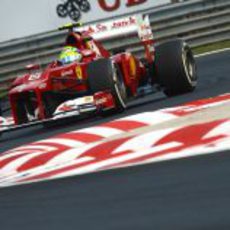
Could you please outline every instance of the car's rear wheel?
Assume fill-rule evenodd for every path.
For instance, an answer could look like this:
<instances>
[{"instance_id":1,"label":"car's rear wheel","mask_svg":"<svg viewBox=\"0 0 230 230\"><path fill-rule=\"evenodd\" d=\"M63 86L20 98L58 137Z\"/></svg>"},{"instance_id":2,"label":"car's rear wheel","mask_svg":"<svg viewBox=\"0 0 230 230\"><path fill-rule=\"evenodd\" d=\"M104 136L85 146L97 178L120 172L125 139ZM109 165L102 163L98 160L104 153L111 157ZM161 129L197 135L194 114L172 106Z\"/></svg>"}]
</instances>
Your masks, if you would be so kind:
<instances>
[{"instance_id":1,"label":"car's rear wheel","mask_svg":"<svg viewBox=\"0 0 230 230\"><path fill-rule=\"evenodd\" d=\"M126 89L121 72L119 66L111 61L111 59L102 58L90 63L87 68L88 80L89 86L91 93L94 93L102 91L108 91L112 94L115 101L116 108L112 111L115 112L121 112L126 108L126 104L127 96Z\"/></svg>"},{"instance_id":2,"label":"car's rear wheel","mask_svg":"<svg viewBox=\"0 0 230 230\"><path fill-rule=\"evenodd\" d=\"M190 92L194 90L197 84L197 74L195 60L192 52L189 46L183 41L179 39L175 39L161 44L156 47L156 59L155 61L158 81L164 89L164 93L168 96L173 96L181 94Z\"/></svg>"}]
</instances>

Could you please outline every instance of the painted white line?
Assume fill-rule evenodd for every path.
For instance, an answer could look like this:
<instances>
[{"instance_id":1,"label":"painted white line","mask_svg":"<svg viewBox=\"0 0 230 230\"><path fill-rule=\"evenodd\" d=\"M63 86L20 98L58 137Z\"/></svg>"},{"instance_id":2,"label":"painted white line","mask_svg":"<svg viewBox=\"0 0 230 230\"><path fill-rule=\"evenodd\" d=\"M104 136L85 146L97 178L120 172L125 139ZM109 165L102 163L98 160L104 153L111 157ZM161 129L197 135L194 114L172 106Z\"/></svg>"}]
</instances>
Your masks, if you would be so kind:
<instances>
[{"instance_id":1,"label":"painted white line","mask_svg":"<svg viewBox=\"0 0 230 230\"><path fill-rule=\"evenodd\" d=\"M201 54L195 55L195 58L197 58L210 55L219 53L223 52L230 51L230 47L228 48L220 49L208 52L203 53Z\"/></svg>"},{"instance_id":2,"label":"painted white line","mask_svg":"<svg viewBox=\"0 0 230 230\"><path fill-rule=\"evenodd\" d=\"M74 148L85 145L86 143L76 140L73 140L65 138L49 138L51 139L43 140L36 143L38 144L49 143L60 144L65 146Z\"/></svg>"},{"instance_id":3,"label":"painted white line","mask_svg":"<svg viewBox=\"0 0 230 230\"><path fill-rule=\"evenodd\" d=\"M97 144L91 145L89 144L85 146L77 149L76 148L65 151L62 153L57 155L47 162L45 167L54 166L52 167L57 167L58 165L62 166L69 163L70 162L74 161L82 155L80 154L82 154L95 145ZM88 157L89 156L85 157L80 157L89 160L89 159L91 160L95 158L91 157Z\"/></svg>"},{"instance_id":4,"label":"painted white line","mask_svg":"<svg viewBox=\"0 0 230 230\"><path fill-rule=\"evenodd\" d=\"M110 137L111 136L120 134L124 132L125 131L123 131L119 129L107 127L100 127L95 126L95 127L86 128L79 130L71 132L74 133L81 133L92 134L100 136L104 138L106 137Z\"/></svg>"},{"instance_id":5,"label":"painted white line","mask_svg":"<svg viewBox=\"0 0 230 230\"><path fill-rule=\"evenodd\" d=\"M174 119L178 117L178 116L171 114L169 114L165 113L164 109L153 112L146 112L133 115L119 119L122 121L128 120L140 122L145 123L147 125L153 125L165 122L166 121Z\"/></svg>"},{"instance_id":6,"label":"painted white line","mask_svg":"<svg viewBox=\"0 0 230 230\"><path fill-rule=\"evenodd\" d=\"M36 151L37 152L46 153L48 151L54 151L58 148L54 146L40 145L35 145L29 144L31 145L25 145L12 150L6 152L2 155L0 157L0 162L4 160L18 155L22 155L31 154Z\"/></svg>"}]
</instances>

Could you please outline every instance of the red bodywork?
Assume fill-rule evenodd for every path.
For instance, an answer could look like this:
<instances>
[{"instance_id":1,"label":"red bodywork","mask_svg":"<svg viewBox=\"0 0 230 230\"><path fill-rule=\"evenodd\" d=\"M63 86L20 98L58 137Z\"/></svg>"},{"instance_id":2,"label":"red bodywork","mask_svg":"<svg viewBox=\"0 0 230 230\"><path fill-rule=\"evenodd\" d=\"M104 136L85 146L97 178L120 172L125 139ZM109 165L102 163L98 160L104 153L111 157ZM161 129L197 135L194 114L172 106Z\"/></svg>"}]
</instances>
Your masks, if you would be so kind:
<instances>
[{"instance_id":1,"label":"red bodywork","mask_svg":"<svg viewBox=\"0 0 230 230\"><path fill-rule=\"evenodd\" d=\"M70 32L67 37L65 45L75 46L80 50L83 56L83 60L79 63L75 62L68 65L61 65L60 61L55 61L50 64L41 72L35 68L38 66L28 66L29 73L15 80L12 85L9 95L12 110L12 114L16 124L26 123L30 120L26 114L36 115L38 119L45 119L53 116L45 110L48 103L52 108L59 105L52 102L52 98L56 97L61 104L66 99L76 98L85 95L92 95L87 83L87 64L101 57L110 58L119 66L123 76L126 87L129 91L129 96L132 97L136 95L139 84L146 75L146 70L142 63L130 53L121 53L113 56L98 42L83 32ZM108 100L103 105L109 108L114 106L114 104L110 94L105 95L105 92L99 92L94 95L95 99L101 98L106 96ZM146 56L150 62L153 58L150 53L146 51ZM65 98L61 97L63 92L65 92ZM148 46L147 42L144 46Z\"/></svg>"}]
</instances>

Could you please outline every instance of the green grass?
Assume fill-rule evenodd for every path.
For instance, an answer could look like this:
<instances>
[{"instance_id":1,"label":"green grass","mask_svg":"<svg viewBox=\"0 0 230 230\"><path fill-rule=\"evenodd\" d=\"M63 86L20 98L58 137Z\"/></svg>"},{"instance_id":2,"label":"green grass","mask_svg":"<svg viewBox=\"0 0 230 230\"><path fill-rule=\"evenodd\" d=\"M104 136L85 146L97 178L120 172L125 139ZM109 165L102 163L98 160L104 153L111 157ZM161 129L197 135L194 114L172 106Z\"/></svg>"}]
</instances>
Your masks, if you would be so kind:
<instances>
[{"instance_id":1,"label":"green grass","mask_svg":"<svg viewBox=\"0 0 230 230\"><path fill-rule=\"evenodd\" d=\"M0 91L0 99L6 97L7 95L7 91Z\"/></svg>"},{"instance_id":2,"label":"green grass","mask_svg":"<svg viewBox=\"0 0 230 230\"><path fill-rule=\"evenodd\" d=\"M202 46L194 48L193 49L194 54L201 54L207 52L213 51L226 48L230 48L230 40L228 40L226 41L214 43L207 45Z\"/></svg>"}]
</instances>

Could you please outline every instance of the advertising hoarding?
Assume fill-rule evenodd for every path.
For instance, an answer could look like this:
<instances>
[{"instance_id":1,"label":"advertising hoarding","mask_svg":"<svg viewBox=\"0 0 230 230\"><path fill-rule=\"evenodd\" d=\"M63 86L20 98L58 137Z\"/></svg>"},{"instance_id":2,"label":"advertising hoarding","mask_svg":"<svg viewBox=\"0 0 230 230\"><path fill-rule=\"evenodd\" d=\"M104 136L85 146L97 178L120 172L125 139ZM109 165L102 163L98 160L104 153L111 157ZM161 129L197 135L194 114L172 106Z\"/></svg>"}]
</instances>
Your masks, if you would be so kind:
<instances>
[{"instance_id":1,"label":"advertising hoarding","mask_svg":"<svg viewBox=\"0 0 230 230\"><path fill-rule=\"evenodd\" d=\"M139 11L148 9L170 3L170 0L38 0L1 0L0 17L0 26L1 24L0 42L8 40L22 37L45 32L54 30L59 26L68 22L80 21L84 23L87 23L114 17L135 13Z\"/></svg>"}]
</instances>

